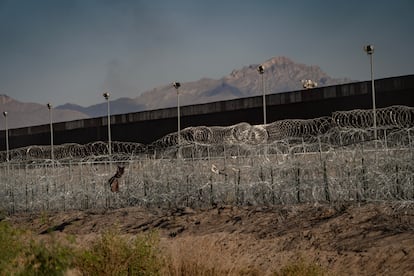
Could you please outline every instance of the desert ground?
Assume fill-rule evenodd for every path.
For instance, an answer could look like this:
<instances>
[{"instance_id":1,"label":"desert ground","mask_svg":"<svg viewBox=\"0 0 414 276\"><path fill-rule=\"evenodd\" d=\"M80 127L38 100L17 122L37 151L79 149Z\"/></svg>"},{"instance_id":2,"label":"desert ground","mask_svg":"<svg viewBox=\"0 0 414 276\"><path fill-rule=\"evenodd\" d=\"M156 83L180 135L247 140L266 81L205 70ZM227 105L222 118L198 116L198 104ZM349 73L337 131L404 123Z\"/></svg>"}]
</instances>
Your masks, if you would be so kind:
<instances>
[{"instance_id":1,"label":"desert ground","mask_svg":"<svg viewBox=\"0 0 414 276\"><path fill-rule=\"evenodd\" d=\"M134 207L106 210L70 211L55 213L51 212L38 214L15 214L7 218L12 225L30 230L39 237L53 235L64 238L69 235L74 236L79 243L88 244L106 230L116 228L123 234L132 236L156 230L160 238L160 246L174 258L191 258L203 263L205 267L211 266L223 271L239 273L238 267L248 268L251 275L270 275L281 267L297 262L305 262L320 265L328 275L414 275L414 204L408 201L398 203L358 203L310 204L271 206L217 206L213 208L196 210L189 208L161 209Z\"/></svg>"}]
</instances>

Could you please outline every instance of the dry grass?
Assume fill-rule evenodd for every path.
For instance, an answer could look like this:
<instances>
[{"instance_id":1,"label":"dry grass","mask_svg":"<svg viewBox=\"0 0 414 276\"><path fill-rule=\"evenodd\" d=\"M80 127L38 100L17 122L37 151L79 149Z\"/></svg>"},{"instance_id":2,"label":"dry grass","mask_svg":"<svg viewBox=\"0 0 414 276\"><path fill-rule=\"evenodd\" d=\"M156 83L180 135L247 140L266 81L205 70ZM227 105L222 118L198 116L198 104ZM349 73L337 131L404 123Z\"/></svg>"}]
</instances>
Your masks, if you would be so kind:
<instances>
[{"instance_id":1,"label":"dry grass","mask_svg":"<svg viewBox=\"0 0 414 276\"><path fill-rule=\"evenodd\" d=\"M164 247L165 257L164 266L162 270L162 275L177 276L189 276L238 275L263 276L261 275L294 276L298 276L307 275L311 276L322 275L327 275L327 271L320 266L311 262L305 261L305 259L300 257L281 261L286 262L279 270L272 268L264 270L257 266L254 261L244 249L243 244L239 244L239 249L235 244L230 245L228 240L225 240L225 236L212 237L210 234L206 236L199 236L195 238L170 239L163 242L162 246Z\"/></svg>"},{"instance_id":2,"label":"dry grass","mask_svg":"<svg viewBox=\"0 0 414 276\"><path fill-rule=\"evenodd\" d=\"M405 275L413 270L414 243L413 234L413 208L384 204L367 204L343 206L306 205L283 207L222 207L206 210L152 211L131 208L102 213L87 213L73 212L42 215L23 215L3 219L0 225L7 221L18 227L42 234L30 234L5 225L0 230L0 271L4 271L5 266L13 270L11 263L25 265L33 264L32 268L37 269L44 260L50 263L65 260L64 247L73 248L75 259L66 268L65 275L114 275L143 274L144 267L135 268L149 263L153 270L151 275L324 275L328 272L334 275ZM151 231L158 231L152 240L142 239L143 243L136 245L135 238ZM57 241L62 245L54 247L47 243ZM119 232L104 232L119 227ZM50 258L60 254L64 259ZM113 219L119 220L114 227ZM35 242L29 245L32 238ZM5 275L16 275L11 272Z\"/></svg>"},{"instance_id":3,"label":"dry grass","mask_svg":"<svg viewBox=\"0 0 414 276\"><path fill-rule=\"evenodd\" d=\"M317 276L328 275L328 274L325 269L324 270L321 266L314 263L310 263L304 260L305 259L301 259L297 262L291 263L281 268L282 269L278 272L274 273L274 276Z\"/></svg>"},{"instance_id":4,"label":"dry grass","mask_svg":"<svg viewBox=\"0 0 414 276\"><path fill-rule=\"evenodd\" d=\"M52 234L45 235L40 238L27 231L22 231L12 227L4 222L0 222L0 275L69 275L73 276L88 275L157 275L180 276L246 275L279 275L283 276L306 275L324 275L324 271L318 266L301 261L282 267L280 271L262 271L244 254L232 254L232 249L222 247L226 244L225 235L213 237L207 235L189 239L178 238L161 240L155 232L144 235L122 235L118 230L107 231L98 236L92 243L86 246L78 243L70 236L63 240ZM239 251L243 251L242 246Z\"/></svg>"},{"instance_id":5,"label":"dry grass","mask_svg":"<svg viewBox=\"0 0 414 276\"><path fill-rule=\"evenodd\" d=\"M164 274L173 276L184 275L197 275L201 276L216 275L239 275L238 272L240 269L240 263L233 263L231 256L222 252L220 248L216 243L209 240L209 237L205 236L197 237L197 241L181 239L169 240L166 246L167 257Z\"/></svg>"}]
</instances>

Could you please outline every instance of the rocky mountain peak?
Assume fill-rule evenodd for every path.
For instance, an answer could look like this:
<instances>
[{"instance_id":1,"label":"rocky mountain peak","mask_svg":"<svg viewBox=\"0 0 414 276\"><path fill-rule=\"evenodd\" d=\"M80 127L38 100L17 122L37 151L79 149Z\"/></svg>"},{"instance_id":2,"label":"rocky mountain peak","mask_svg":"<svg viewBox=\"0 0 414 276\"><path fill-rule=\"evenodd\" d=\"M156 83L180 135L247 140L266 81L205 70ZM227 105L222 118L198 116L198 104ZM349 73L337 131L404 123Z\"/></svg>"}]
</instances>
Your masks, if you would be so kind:
<instances>
[{"instance_id":1,"label":"rocky mountain peak","mask_svg":"<svg viewBox=\"0 0 414 276\"><path fill-rule=\"evenodd\" d=\"M261 64L250 64L234 71L220 79L213 79L203 78L197 81L182 83L180 90L180 101L182 105L190 105L259 95L262 93L260 77L256 68ZM277 56L269 59L262 63L265 68L264 79L267 94L292 91L302 89L302 80L312 80L320 86L333 85L351 81L347 79L339 79L330 77L318 66L297 63L284 56ZM177 106L177 97L170 83L150 90L133 99L125 98L111 100L111 114L120 114ZM15 100L6 95L0 95L0 111L14 112L10 118L10 127L17 127L48 123L48 114L44 104L22 103ZM55 107L54 112L56 121L65 121L90 117L97 117L106 115L106 102L86 107L71 104Z\"/></svg>"},{"instance_id":2,"label":"rocky mountain peak","mask_svg":"<svg viewBox=\"0 0 414 276\"><path fill-rule=\"evenodd\" d=\"M295 63L290 59L286 57L282 56L276 56L278 57L274 57L266 61L261 65L264 65L266 69L266 67L271 67L275 65L291 65Z\"/></svg>"}]
</instances>

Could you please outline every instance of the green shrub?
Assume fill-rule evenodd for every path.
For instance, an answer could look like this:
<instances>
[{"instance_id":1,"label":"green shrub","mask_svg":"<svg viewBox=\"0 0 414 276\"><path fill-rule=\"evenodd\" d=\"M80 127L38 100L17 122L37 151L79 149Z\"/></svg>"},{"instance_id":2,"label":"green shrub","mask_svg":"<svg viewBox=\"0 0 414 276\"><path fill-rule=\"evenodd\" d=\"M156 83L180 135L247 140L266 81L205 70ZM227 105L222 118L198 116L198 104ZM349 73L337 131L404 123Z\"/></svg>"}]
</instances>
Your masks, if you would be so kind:
<instances>
[{"instance_id":1,"label":"green shrub","mask_svg":"<svg viewBox=\"0 0 414 276\"><path fill-rule=\"evenodd\" d=\"M1 221L0 226L0 270L2 275L63 275L66 270L72 265L74 252L67 246L63 246L55 240L53 240L47 244L42 242L33 240L29 233L17 229L12 227L7 223Z\"/></svg>"},{"instance_id":2,"label":"green shrub","mask_svg":"<svg viewBox=\"0 0 414 276\"><path fill-rule=\"evenodd\" d=\"M5 271L8 266L12 260L16 258L16 257L20 252L22 250L23 246L21 239L22 235L23 235L22 231L17 230L13 228L6 222L2 221L0 224L0 271Z\"/></svg>"},{"instance_id":3,"label":"green shrub","mask_svg":"<svg viewBox=\"0 0 414 276\"><path fill-rule=\"evenodd\" d=\"M66 271L66 270L72 266L74 253L72 249L67 246L64 246L55 241L45 244L45 243L32 240L27 248L22 253L15 264L18 273L22 275L63 275Z\"/></svg>"},{"instance_id":4,"label":"green shrub","mask_svg":"<svg viewBox=\"0 0 414 276\"><path fill-rule=\"evenodd\" d=\"M124 238L119 232L105 232L90 248L74 250L72 246L62 244L52 237L46 242L33 239L30 233L19 230L12 227L6 222L0 222L0 275L63 275L70 269L74 269L85 275L158 275L162 264L159 258L158 245L158 238L154 233L144 236L140 236L133 239ZM70 236L66 241L74 243L74 238Z\"/></svg>"},{"instance_id":5,"label":"green shrub","mask_svg":"<svg viewBox=\"0 0 414 276\"><path fill-rule=\"evenodd\" d=\"M78 255L76 263L77 269L84 275L158 275L161 267L161 263L158 258L158 253L156 249L158 244L158 239L154 234L150 234L144 237L137 237L131 240L121 236L119 232L109 231L102 234L101 238L94 243L90 249L86 249Z\"/></svg>"}]
</instances>

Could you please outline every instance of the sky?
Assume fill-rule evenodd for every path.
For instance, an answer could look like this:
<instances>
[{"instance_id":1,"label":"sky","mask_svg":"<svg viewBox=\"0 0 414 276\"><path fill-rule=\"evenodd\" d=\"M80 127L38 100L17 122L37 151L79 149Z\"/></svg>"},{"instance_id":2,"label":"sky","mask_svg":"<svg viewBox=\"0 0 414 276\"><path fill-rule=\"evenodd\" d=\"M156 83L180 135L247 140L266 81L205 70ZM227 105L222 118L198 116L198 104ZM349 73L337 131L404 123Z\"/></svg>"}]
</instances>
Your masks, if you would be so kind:
<instances>
[{"instance_id":1,"label":"sky","mask_svg":"<svg viewBox=\"0 0 414 276\"><path fill-rule=\"evenodd\" d=\"M4 94L23 102L52 103L56 106L70 102L76 104L87 106L104 102L103 91L109 91L113 99L124 97L135 98L145 91L176 81L185 82L208 78L219 79L234 70L252 64L259 64L275 56L285 56L298 63L319 66L331 77L370 80L370 69L369 58L362 48L367 44L374 44L374 77L379 78L414 74L414 15L414 1L410 0L346 0L284 0L68 0L0 0L0 94Z\"/></svg>"}]
</instances>

